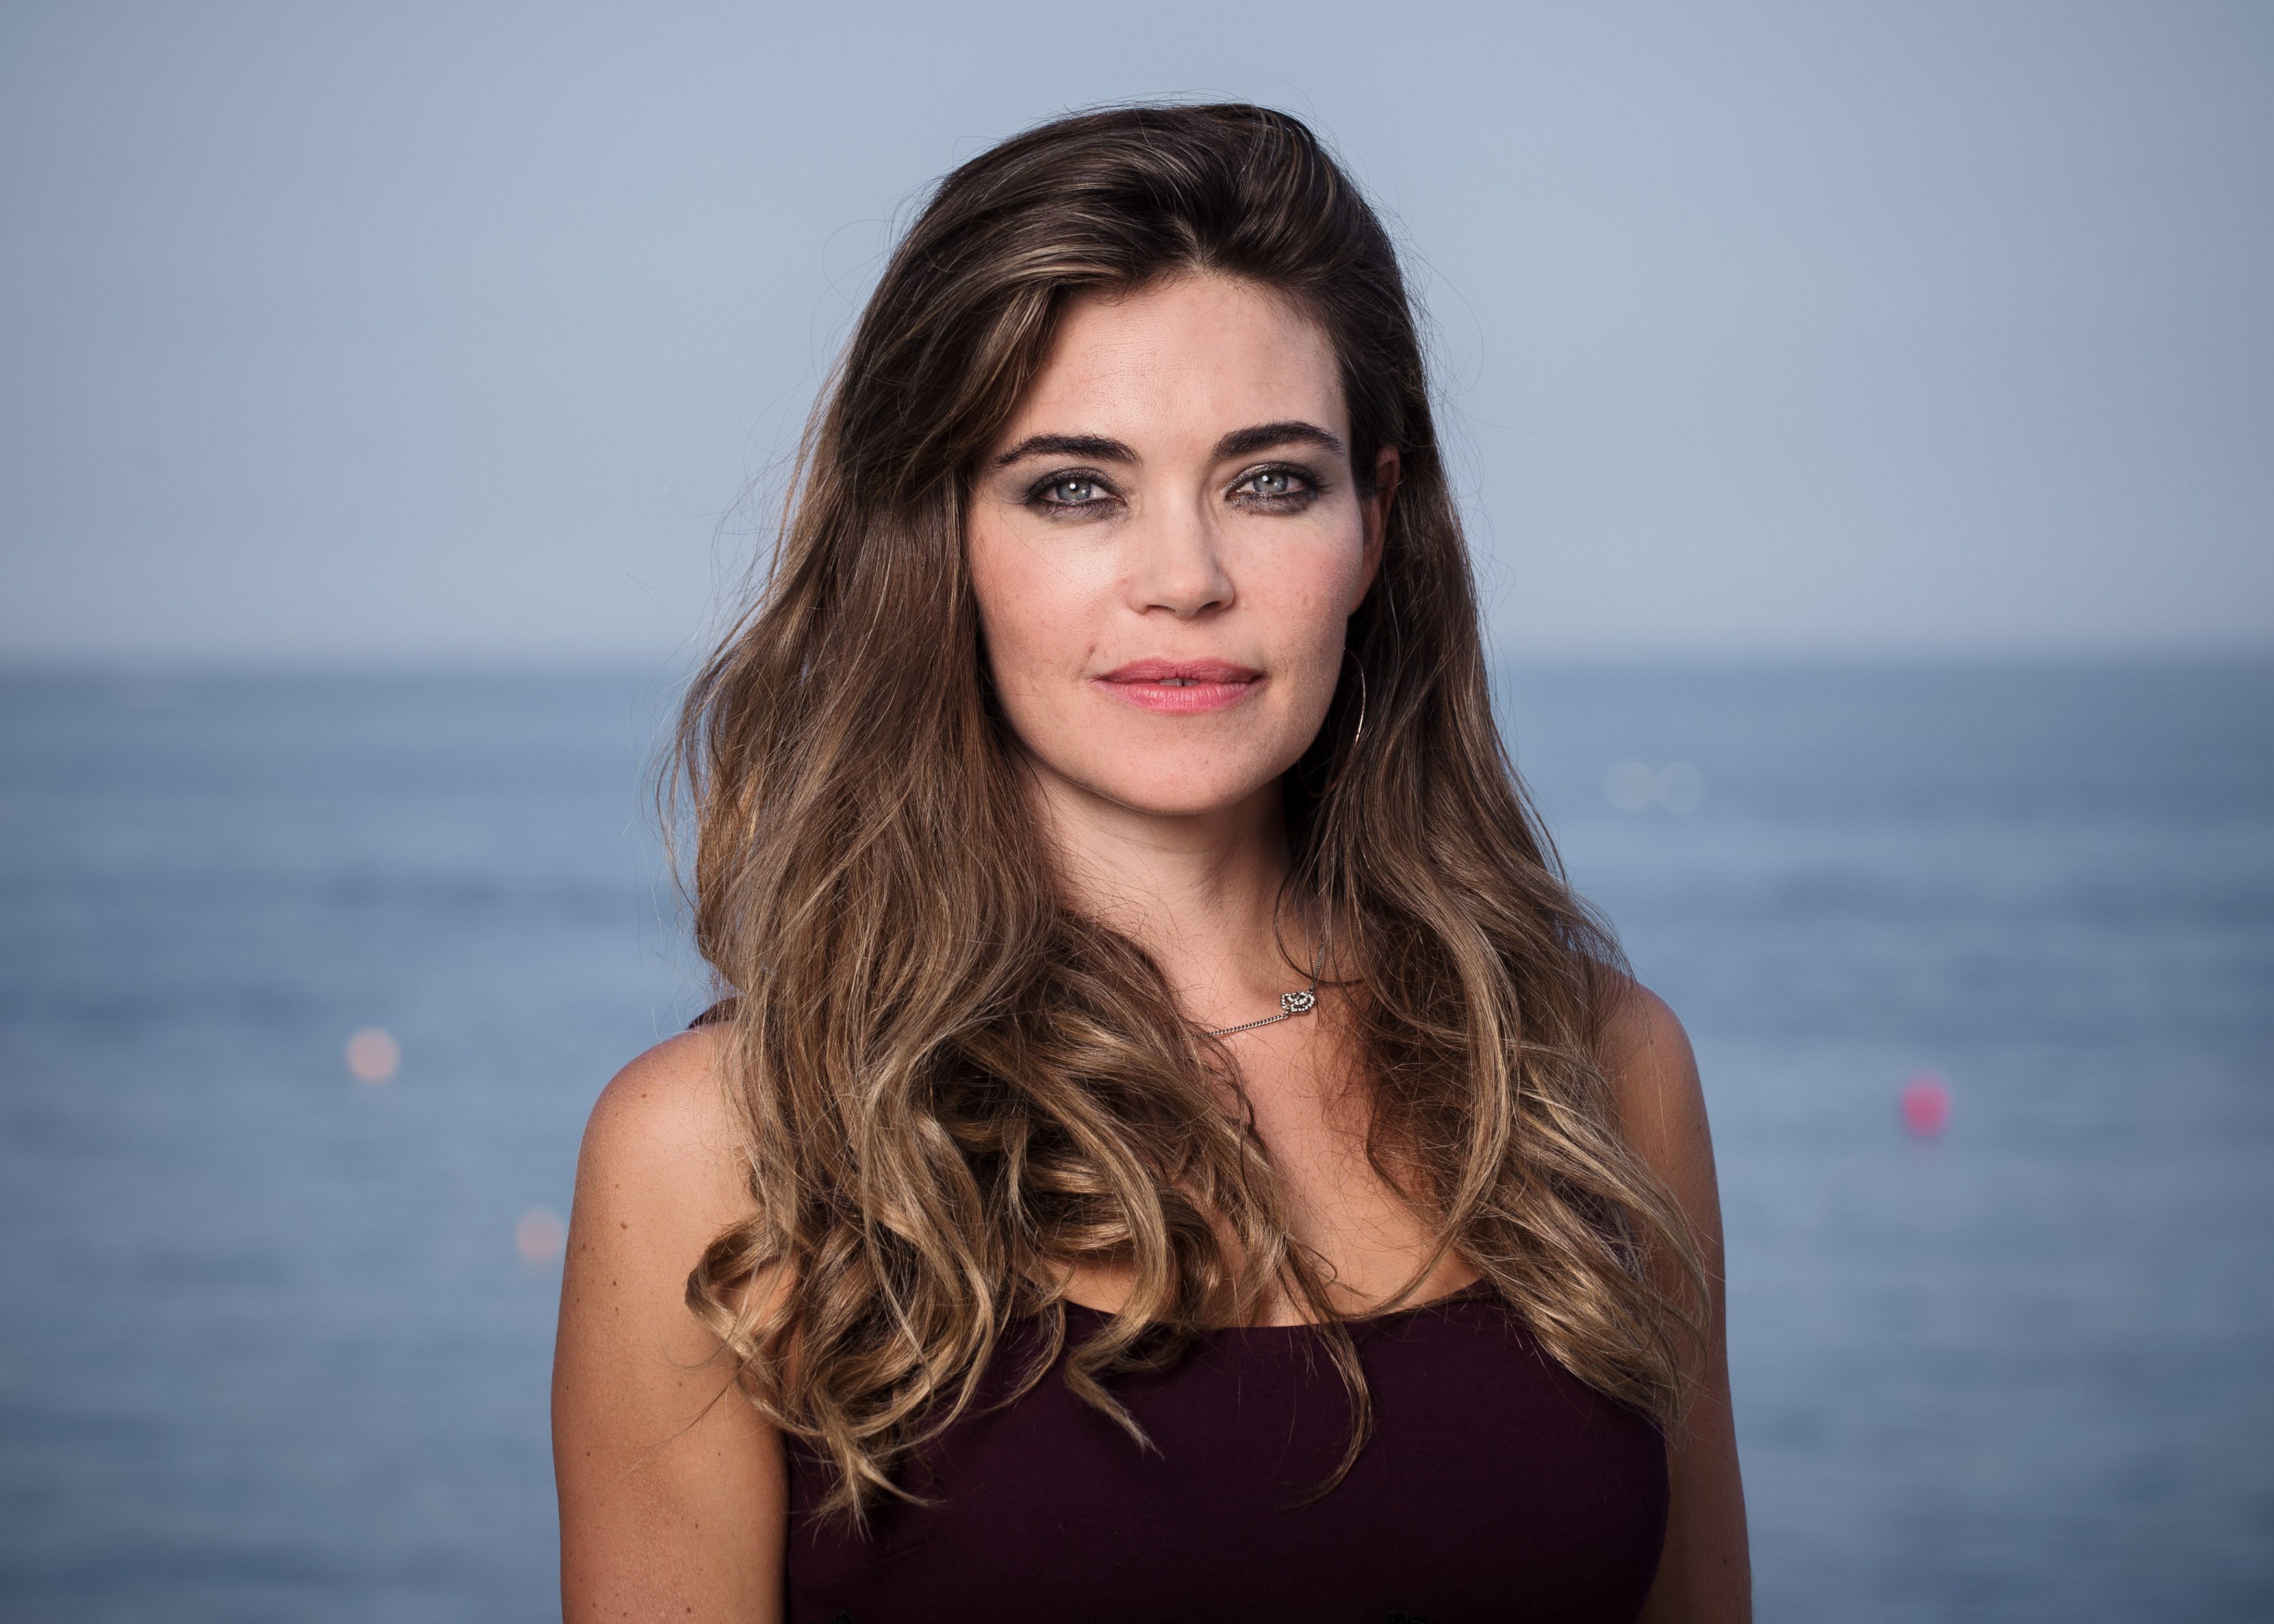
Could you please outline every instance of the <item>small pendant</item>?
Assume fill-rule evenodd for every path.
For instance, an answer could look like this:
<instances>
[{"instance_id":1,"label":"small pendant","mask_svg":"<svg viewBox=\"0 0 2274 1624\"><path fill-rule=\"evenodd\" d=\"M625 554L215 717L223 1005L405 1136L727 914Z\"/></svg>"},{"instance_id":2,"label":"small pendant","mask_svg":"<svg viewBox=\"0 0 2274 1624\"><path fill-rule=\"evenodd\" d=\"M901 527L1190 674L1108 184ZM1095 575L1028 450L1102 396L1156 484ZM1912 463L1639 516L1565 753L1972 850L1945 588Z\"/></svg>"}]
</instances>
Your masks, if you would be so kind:
<instances>
[{"instance_id":1,"label":"small pendant","mask_svg":"<svg viewBox=\"0 0 2274 1624\"><path fill-rule=\"evenodd\" d=\"M1280 1000L1284 1015L1292 1016L1306 1012L1314 1006L1316 1000L1315 991L1305 989L1283 994Z\"/></svg>"}]
</instances>

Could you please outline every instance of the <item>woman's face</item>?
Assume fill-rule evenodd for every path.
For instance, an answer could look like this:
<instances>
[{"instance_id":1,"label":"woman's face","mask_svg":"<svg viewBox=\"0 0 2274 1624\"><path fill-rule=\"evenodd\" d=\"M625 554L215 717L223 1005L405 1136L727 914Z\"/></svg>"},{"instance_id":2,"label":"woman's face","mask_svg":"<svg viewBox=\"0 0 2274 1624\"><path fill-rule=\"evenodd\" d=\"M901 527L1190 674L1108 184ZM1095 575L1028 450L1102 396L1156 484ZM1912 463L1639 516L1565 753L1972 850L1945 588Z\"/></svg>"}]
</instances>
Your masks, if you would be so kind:
<instances>
[{"instance_id":1,"label":"woman's face","mask_svg":"<svg viewBox=\"0 0 2274 1624\"><path fill-rule=\"evenodd\" d=\"M976 475L968 525L969 559L990 670L1007 720L1051 793L1094 797L1137 812L1185 816L1231 808L1273 786L1315 737L1341 675L1345 623L1372 583L1397 462L1389 451L1377 463L1378 495L1360 497L1347 448L1351 431L1334 356L1324 331L1277 296L1249 282L1201 274L1114 297L1081 296L1065 310L1046 364Z\"/></svg>"}]
</instances>

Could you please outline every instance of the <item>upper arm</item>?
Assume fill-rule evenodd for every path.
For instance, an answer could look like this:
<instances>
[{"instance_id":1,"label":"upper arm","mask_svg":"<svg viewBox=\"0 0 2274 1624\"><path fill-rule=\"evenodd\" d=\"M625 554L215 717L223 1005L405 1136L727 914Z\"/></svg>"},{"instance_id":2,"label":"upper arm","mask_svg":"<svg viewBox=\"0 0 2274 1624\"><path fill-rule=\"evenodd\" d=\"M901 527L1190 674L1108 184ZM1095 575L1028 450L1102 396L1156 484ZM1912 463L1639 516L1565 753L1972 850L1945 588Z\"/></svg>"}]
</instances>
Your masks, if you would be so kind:
<instances>
[{"instance_id":1,"label":"upper arm","mask_svg":"<svg viewBox=\"0 0 2274 1624\"><path fill-rule=\"evenodd\" d=\"M1668 1445L1672 1494L1667 1541L1658 1578L1642 1618L1653 1623L1729 1624L1751 1619L1750 1572L1743 1502L1730 1402L1723 1316L1725 1301L1721 1220L1711 1139L1697 1064L1685 1032L1670 1008L1648 989L1629 983L1606 1026L1603 1060L1614 1091L1620 1130L1630 1149L1659 1177L1683 1210L1705 1272L1709 1318L1695 1344L1689 1410Z\"/></svg>"},{"instance_id":2,"label":"upper arm","mask_svg":"<svg viewBox=\"0 0 2274 1624\"><path fill-rule=\"evenodd\" d=\"M709 1243L750 1209L735 1126L717 1079L719 1034L704 1030L674 1038L633 1062L606 1087L591 1116L580 1154L567 1251L553 1378L553 1445L561 1506L563 1617L572 1624L600 1619L777 1620L780 1615L787 1492L779 1438L733 1387L733 1362L684 1305L685 1280Z\"/></svg>"},{"instance_id":3,"label":"upper arm","mask_svg":"<svg viewBox=\"0 0 2274 1624\"><path fill-rule=\"evenodd\" d=\"M1607 1020L1602 1050L1606 1073L1613 1087L1619 1131L1628 1147L1649 1167L1673 1195L1690 1227L1720 1315L1721 1231L1718 1187L1709 1128L1697 1063L1684 1028L1669 1006L1646 988L1629 981Z\"/></svg>"}]
</instances>

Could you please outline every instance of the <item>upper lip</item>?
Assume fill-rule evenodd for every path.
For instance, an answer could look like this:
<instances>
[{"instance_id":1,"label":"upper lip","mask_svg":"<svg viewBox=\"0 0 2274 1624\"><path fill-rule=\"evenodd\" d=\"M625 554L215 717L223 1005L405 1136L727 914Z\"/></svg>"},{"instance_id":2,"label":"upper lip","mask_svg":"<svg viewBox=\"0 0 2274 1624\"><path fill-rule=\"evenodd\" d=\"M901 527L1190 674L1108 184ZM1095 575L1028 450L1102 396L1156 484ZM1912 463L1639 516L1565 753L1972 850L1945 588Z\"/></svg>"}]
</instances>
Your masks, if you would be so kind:
<instances>
[{"instance_id":1,"label":"upper lip","mask_svg":"<svg viewBox=\"0 0 2274 1624\"><path fill-rule=\"evenodd\" d=\"M1181 681L1198 683L1246 683L1260 678L1260 671L1217 660L1174 660L1150 658L1131 662L1103 674L1103 680L1126 683Z\"/></svg>"}]
</instances>

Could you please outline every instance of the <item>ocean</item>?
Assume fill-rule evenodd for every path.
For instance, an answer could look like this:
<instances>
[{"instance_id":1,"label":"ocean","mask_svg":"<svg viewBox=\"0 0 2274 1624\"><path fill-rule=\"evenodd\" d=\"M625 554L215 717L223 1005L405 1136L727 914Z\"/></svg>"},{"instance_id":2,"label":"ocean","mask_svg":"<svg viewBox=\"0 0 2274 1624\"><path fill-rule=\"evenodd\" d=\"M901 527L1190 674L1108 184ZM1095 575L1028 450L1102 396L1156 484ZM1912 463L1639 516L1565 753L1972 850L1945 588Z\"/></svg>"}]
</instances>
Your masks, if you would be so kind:
<instances>
[{"instance_id":1,"label":"ocean","mask_svg":"<svg viewBox=\"0 0 2274 1624\"><path fill-rule=\"evenodd\" d=\"M1733 1372L1763 1620L2233 1620L2274 1616L2274 664L1508 667L1499 678L1511 742L1572 873L1695 1038L1713 1114L1728 1235ZM704 1003L641 793L671 685L659 673L429 676L17 673L0 680L0 1613L31 1620L535 1620L559 1616L546 1391L565 1216L582 1119L607 1076Z\"/></svg>"}]
</instances>

